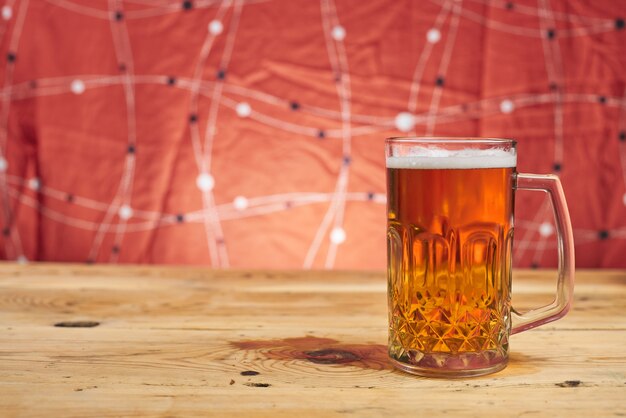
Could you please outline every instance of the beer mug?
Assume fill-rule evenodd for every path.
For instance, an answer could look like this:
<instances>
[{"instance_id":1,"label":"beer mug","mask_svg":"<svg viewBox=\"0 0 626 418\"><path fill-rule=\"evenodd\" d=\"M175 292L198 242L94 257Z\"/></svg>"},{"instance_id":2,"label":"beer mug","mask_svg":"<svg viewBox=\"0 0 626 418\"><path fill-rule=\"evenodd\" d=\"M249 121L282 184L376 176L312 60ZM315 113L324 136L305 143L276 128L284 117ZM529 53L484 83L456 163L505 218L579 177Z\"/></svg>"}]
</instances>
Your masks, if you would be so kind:
<instances>
[{"instance_id":1,"label":"beer mug","mask_svg":"<svg viewBox=\"0 0 626 418\"><path fill-rule=\"evenodd\" d=\"M508 362L509 336L563 317L569 310L573 291L574 269L573 234L564 194L558 177L551 175L522 174L516 172L516 141L507 139L455 138L389 138L386 142L387 196L388 225L387 230L388 264L389 356L396 367L412 374L437 377L462 377L482 375L502 370ZM512 257L514 222L514 193L519 189L544 191L549 195L554 211L558 245L559 265L556 297L552 304L521 314L511 307Z\"/></svg>"}]
</instances>

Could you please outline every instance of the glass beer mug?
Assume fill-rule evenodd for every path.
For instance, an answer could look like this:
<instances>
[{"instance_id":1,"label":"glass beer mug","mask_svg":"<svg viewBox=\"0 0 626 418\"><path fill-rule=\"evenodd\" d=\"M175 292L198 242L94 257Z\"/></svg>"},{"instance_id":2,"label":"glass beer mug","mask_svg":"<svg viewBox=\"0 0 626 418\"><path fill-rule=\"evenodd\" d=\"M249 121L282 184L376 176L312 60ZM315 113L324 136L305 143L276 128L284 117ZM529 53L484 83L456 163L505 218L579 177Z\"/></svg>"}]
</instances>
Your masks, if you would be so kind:
<instances>
[{"instance_id":1,"label":"glass beer mug","mask_svg":"<svg viewBox=\"0 0 626 418\"><path fill-rule=\"evenodd\" d=\"M476 376L495 372L504 368L508 362L509 336L560 318L568 312L572 298L574 274L573 234L565 199L559 179L553 176L516 173L516 141L506 139L388 138L386 144L388 226L387 231L388 261L389 355L395 366L407 372L423 376L454 377ZM556 297L552 304L521 314L511 308L511 300L514 193L518 189L548 192L554 210L559 256L559 268Z\"/></svg>"}]
</instances>

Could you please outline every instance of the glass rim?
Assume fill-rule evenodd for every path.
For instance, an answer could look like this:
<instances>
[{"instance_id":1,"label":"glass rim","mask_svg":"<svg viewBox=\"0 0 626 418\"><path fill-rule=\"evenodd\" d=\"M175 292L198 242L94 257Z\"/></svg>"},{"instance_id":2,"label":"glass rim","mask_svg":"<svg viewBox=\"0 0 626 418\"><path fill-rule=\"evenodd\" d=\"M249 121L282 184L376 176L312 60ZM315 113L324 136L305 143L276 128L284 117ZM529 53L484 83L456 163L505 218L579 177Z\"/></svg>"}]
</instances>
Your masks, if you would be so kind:
<instances>
[{"instance_id":1,"label":"glass rim","mask_svg":"<svg viewBox=\"0 0 626 418\"><path fill-rule=\"evenodd\" d=\"M388 137L384 140L386 144L398 143L399 144L443 144L447 143L456 144L496 145L503 145L508 144L516 146L517 142L515 139L509 138L481 137L476 137L432 136L418 137L420 136L396 136L394 137Z\"/></svg>"}]
</instances>

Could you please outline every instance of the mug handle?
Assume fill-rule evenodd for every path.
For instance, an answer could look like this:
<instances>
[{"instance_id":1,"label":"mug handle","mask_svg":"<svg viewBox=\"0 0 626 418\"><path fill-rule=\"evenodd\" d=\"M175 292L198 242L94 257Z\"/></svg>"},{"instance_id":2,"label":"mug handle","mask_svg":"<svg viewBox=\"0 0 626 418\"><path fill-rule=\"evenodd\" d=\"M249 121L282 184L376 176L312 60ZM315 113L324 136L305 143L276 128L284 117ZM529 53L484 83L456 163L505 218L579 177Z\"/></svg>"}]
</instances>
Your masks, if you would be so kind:
<instances>
[{"instance_id":1,"label":"mug handle","mask_svg":"<svg viewBox=\"0 0 626 418\"><path fill-rule=\"evenodd\" d=\"M542 175L517 173L514 182L514 188L521 190L537 190L546 192L549 196L555 218L558 249L558 268L557 291L554 301L550 304L534 309L522 314L518 312L513 308L511 313L512 321L511 334L518 333L559 319L566 315L571 307L573 296L575 263L573 233L565 196L559 178L554 175Z\"/></svg>"}]
</instances>

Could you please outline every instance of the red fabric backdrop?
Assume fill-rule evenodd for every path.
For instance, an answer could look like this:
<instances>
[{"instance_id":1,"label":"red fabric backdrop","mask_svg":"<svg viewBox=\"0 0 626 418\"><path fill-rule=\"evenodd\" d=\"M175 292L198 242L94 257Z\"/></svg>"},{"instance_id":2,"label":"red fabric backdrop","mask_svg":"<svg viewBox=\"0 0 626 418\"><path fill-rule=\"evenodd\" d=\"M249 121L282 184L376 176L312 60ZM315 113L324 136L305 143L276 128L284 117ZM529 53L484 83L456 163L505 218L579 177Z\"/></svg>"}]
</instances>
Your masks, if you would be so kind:
<instances>
[{"instance_id":1,"label":"red fabric backdrop","mask_svg":"<svg viewBox=\"0 0 626 418\"><path fill-rule=\"evenodd\" d=\"M23 260L201 264L221 267L334 268L383 268L385 264L385 214L384 137L402 134L512 137L519 140L519 171L560 174L573 216L578 267L626 267L626 56L625 3L621 1L493 0L320 0L194 0L6 0L0 15L2 109L0 115L1 258ZM556 250L551 211L543 194L517 193L515 264L522 266L555 266Z\"/></svg>"}]
</instances>

